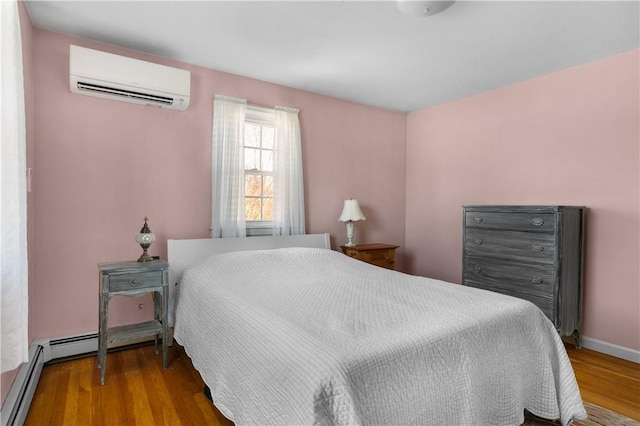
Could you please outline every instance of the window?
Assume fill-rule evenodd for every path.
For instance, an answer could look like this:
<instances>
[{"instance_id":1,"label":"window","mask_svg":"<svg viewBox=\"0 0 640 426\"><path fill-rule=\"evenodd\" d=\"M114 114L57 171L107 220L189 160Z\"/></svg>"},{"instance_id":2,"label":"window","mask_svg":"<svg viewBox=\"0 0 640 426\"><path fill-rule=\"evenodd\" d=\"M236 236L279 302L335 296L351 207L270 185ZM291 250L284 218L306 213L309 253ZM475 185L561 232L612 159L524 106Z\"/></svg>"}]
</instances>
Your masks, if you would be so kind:
<instances>
[{"instance_id":1,"label":"window","mask_svg":"<svg viewBox=\"0 0 640 426\"><path fill-rule=\"evenodd\" d=\"M299 110L295 108L277 106L272 109L247 105L246 100L215 94L214 105L212 149L212 238L241 237L249 235L296 235L305 233L304 210L304 201Z\"/></svg>"}]
</instances>

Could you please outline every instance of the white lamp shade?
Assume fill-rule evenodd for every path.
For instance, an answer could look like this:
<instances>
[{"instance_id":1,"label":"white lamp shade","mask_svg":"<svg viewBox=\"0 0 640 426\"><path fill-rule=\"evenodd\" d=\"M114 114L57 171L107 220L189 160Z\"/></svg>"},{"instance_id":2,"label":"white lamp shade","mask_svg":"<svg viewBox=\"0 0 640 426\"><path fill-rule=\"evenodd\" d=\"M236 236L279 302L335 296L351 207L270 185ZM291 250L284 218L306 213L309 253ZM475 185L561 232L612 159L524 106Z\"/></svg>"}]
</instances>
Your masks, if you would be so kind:
<instances>
[{"instance_id":1,"label":"white lamp shade","mask_svg":"<svg viewBox=\"0 0 640 426\"><path fill-rule=\"evenodd\" d=\"M339 221L345 222L352 221L365 220L366 218L362 212L360 208L357 200L354 199L344 200L344 205L343 210L340 217L339 216Z\"/></svg>"}]
</instances>

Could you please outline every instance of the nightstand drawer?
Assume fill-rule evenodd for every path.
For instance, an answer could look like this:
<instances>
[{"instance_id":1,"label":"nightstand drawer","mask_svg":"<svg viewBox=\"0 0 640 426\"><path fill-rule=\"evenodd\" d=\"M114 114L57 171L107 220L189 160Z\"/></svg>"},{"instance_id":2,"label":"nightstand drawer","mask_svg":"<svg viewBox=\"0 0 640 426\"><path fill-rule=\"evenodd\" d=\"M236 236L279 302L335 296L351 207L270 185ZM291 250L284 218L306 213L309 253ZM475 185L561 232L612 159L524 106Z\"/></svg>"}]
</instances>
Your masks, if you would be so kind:
<instances>
[{"instance_id":1,"label":"nightstand drawer","mask_svg":"<svg viewBox=\"0 0 640 426\"><path fill-rule=\"evenodd\" d=\"M158 271L140 272L137 273L125 274L110 275L108 292L132 291L136 289L140 289L154 287L161 287L163 283L163 270Z\"/></svg>"},{"instance_id":2,"label":"nightstand drawer","mask_svg":"<svg viewBox=\"0 0 640 426\"><path fill-rule=\"evenodd\" d=\"M361 260L374 265L379 266L386 267L393 270L395 258L395 250L376 250L365 253L361 256Z\"/></svg>"}]
</instances>

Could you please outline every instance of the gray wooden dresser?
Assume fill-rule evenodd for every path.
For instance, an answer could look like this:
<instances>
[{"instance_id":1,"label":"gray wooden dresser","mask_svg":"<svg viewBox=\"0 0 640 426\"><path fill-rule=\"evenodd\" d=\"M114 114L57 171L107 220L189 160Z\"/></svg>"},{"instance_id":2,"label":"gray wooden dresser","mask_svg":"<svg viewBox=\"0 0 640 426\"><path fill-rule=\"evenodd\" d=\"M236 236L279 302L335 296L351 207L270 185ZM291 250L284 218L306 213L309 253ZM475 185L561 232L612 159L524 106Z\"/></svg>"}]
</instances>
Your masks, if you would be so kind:
<instances>
[{"instance_id":1,"label":"gray wooden dresser","mask_svg":"<svg viewBox=\"0 0 640 426\"><path fill-rule=\"evenodd\" d=\"M580 347L581 318L582 314L582 288L584 207L556 206L510 206L466 205L463 209L463 284L526 299L537 305L554 324L560 334L564 336L573 335L576 347Z\"/></svg>"}]
</instances>

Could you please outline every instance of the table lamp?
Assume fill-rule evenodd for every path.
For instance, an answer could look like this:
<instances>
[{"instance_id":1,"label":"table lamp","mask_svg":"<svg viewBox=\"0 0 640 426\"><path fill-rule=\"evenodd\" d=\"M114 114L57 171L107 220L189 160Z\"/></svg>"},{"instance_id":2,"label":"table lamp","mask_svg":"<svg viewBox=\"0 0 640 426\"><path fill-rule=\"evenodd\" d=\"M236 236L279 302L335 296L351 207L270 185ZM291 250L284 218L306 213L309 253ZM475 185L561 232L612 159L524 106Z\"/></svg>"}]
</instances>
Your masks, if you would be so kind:
<instances>
[{"instance_id":1,"label":"table lamp","mask_svg":"<svg viewBox=\"0 0 640 426\"><path fill-rule=\"evenodd\" d=\"M357 200L354 199L344 200L344 206L339 221L346 222L347 230L347 235L348 241L344 246L351 247L355 246L352 240L354 235L354 222L360 220L366 220L366 218L362 212L360 208Z\"/></svg>"},{"instance_id":2,"label":"table lamp","mask_svg":"<svg viewBox=\"0 0 640 426\"><path fill-rule=\"evenodd\" d=\"M147 251L151 244L155 239L155 237L148 226L147 222L148 218L146 216L144 219L144 224L140 231L136 237L136 242L138 242L143 249L143 253L138 260L138 262L144 262L151 261L154 259L148 255Z\"/></svg>"}]
</instances>

